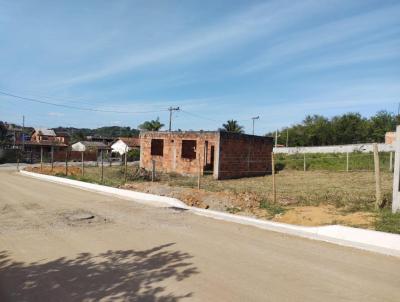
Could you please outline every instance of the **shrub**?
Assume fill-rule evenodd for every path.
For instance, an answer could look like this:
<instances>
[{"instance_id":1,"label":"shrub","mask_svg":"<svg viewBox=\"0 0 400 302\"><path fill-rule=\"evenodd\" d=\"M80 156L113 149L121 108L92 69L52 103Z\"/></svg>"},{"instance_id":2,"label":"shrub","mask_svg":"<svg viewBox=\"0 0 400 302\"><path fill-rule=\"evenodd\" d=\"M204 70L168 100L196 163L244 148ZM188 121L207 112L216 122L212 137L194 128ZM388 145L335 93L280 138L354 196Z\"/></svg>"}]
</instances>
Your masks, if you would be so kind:
<instances>
[{"instance_id":1,"label":"shrub","mask_svg":"<svg viewBox=\"0 0 400 302\"><path fill-rule=\"evenodd\" d=\"M127 157L128 161L136 161L140 159L140 150L138 149L132 149L128 151Z\"/></svg>"}]
</instances>

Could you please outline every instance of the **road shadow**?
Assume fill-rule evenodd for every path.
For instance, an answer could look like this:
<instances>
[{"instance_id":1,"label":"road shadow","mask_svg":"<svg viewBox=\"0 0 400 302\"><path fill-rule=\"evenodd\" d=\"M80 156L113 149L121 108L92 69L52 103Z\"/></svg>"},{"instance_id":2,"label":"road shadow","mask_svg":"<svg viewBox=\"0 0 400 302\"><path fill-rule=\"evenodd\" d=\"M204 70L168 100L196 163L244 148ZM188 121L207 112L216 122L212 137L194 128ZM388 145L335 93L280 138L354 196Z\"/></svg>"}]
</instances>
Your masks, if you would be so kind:
<instances>
[{"instance_id":1,"label":"road shadow","mask_svg":"<svg viewBox=\"0 0 400 302\"><path fill-rule=\"evenodd\" d=\"M150 249L141 251L127 250L108 251L100 254L81 253L74 259L61 258L48 262L37 262L31 263L15 262L10 259L10 255L6 252L0 252L0 301L106 301L137 301L172 302L193 296L192 292L181 295L176 295L165 287L160 286L160 282L167 280L179 282L199 272L190 261L192 255L179 251L170 251L174 243L164 244Z\"/></svg>"}]
</instances>

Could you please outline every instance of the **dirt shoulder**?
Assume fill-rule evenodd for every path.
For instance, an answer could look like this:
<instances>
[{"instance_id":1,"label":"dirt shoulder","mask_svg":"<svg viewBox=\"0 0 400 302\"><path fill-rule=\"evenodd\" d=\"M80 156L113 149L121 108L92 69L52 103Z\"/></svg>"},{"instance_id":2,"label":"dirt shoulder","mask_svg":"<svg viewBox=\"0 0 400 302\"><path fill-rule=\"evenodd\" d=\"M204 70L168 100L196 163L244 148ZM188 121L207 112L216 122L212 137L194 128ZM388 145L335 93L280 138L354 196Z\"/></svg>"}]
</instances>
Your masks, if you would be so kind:
<instances>
[{"instance_id":1,"label":"dirt shoulder","mask_svg":"<svg viewBox=\"0 0 400 302\"><path fill-rule=\"evenodd\" d=\"M105 184L131 190L176 198L191 206L281 222L285 223L308 226L317 226L335 224L374 229L376 222L376 214L373 210L374 194L374 182L373 175L368 172L356 173L283 171L276 175L277 185L277 203L272 202L270 176L219 181L213 180L210 176L203 177L200 190L196 189L197 183L195 178L185 177L174 175L162 175L154 182L141 179L128 179L127 183L123 184L123 172L120 167L107 168L105 170ZM85 168L85 178L81 177L81 167L71 166L68 170L69 176L75 179L99 183L99 168L93 167ZM65 176L65 167L54 167L52 171L50 167L28 167L29 171L59 176ZM389 191L391 179L389 175L383 175L384 192Z\"/></svg>"},{"instance_id":2,"label":"dirt shoulder","mask_svg":"<svg viewBox=\"0 0 400 302\"><path fill-rule=\"evenodd\" d=\"M154 183L144 183L131 183L121 186L121 188L159 195L177 198L188 205L208 209L208 208L219 211L224 211L235 214L248 216L280 222L299 225L310 226L316 226L336 224L374 229L375 217L374 213L362 211L352 212L347 212L328 204L321 204L318 206L307 206L285 205L280 204L274 205L263 206L262 198L256 194L251 192L233 193L228 191L216 192L179 187L173 187L166 184Z\"/></svg>"}]
</instances>

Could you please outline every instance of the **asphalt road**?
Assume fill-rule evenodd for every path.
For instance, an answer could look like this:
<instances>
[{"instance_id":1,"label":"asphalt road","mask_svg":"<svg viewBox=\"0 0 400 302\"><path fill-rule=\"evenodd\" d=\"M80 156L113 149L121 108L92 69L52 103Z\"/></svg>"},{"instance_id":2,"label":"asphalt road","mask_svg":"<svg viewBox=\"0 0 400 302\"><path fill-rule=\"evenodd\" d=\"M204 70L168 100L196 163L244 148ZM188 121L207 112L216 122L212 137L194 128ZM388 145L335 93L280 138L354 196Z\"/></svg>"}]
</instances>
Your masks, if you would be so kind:
<instances>
[{"instance_id":1,"label":"asphalt road","mask_svg":"<svg viewBox=\"0 0 400 302\"><path fill-rule=\"evenodd\" d=\"M38 180L18 175L9 169L0 169L0 301L207 301L400 301L400 259L325 243L290 236L232 223L215 220L168 208L155 208L129 201Z\"/></svg>"}]
</instances>

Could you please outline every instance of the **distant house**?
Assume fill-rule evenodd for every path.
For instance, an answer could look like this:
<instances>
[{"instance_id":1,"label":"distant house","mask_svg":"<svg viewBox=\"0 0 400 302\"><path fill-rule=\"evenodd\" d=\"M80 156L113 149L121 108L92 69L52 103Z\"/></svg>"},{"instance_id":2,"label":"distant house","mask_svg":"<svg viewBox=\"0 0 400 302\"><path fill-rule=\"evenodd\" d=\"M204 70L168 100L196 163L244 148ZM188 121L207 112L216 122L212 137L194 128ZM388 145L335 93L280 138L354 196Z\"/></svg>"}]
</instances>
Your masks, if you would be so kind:
<instances>
[{"instance_id":1,"label":"distant house","mask_svg":"<svg viewBox=\"0 0 400 302\"><path fill-rule=\"evenodd\" d=\"M111 145L112 152L122 155L129 151L133 149L140 149L140 139L137 137L120 137L116 142Z\"/></svg>"},{"instance_id":2,"label":"distant house","mask_svg":"<svg viewBox=\"0 0 400 302\"><path fill-rule=\"evenodd\" d=\"M76 143L71 145L71 150L74 151L86 152L87 151L93 151L110 150L110 147L105 144L101 142L87 141L80 141Z\"/></svg>"},{"instance_id":3,"label":"distant house","mask_svg":"<svg viewBox=\"0 0 400 302\"><path fill-rule=\"evenodd\" d=\"M63 151L67 149L69 141L69 134L64 132L57 134L54 130L45 128L36 128L31 135L30 141L24 141L24 147L25 151L32 152L33 156L38 154L42 151L46 153L51 151L54 152Z\"/></svg>"},{"instance_id":4,"label":"distant house","mask_svg":"<svg viewBox=\"0 0 400 302\"><path fill-rule=\"evenodd\" d=\"M69 144L70 136L67 132L55 131L51 129L41 128L36 128L32 134L31 137L31 142L44 143L48 143L53 142L67 145Z\"/></svg>"},{"instance_id":5,"label":"distant house","mask_svg":"<svg viewBox=\"0 0 400 302\"><path fill-rule=\"evenodd\" d=\"M60 131L55 131L56 134L55 139L57 141L61 143L67 144L67 146L70 142L70 136L68 132Z\"/></svg>"}]
</instances>

